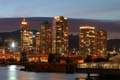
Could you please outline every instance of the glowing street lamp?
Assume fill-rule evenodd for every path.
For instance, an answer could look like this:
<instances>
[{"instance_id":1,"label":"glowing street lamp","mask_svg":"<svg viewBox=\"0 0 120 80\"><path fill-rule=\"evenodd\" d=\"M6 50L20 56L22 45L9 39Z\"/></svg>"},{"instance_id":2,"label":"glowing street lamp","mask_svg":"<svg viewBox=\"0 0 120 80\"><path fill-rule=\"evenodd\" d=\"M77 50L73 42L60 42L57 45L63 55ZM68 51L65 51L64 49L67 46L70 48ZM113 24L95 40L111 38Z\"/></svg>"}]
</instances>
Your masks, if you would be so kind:
<instances>
[{"instance_id":1,"label":"glowing street lamp","mask_svg":"<svg viewBox=\"0 0 120 80\"><path fill-rule=\"evenodd\" d=\"M15 50L16 45L15 41L12 41L9 46L10 48L9 47L10 51L10 52L14 52Z\"/></svg>"},{"instance_id":2,"label":"glowing street lamp","mask_svg":"<svg viewBox=\"0 0 120 80\"><path fill-rule=\"evenodd\" d=\"M12 48L15 48L16 47L15 42L12 42L11 45Z\"/></svg>"}]
</instances>

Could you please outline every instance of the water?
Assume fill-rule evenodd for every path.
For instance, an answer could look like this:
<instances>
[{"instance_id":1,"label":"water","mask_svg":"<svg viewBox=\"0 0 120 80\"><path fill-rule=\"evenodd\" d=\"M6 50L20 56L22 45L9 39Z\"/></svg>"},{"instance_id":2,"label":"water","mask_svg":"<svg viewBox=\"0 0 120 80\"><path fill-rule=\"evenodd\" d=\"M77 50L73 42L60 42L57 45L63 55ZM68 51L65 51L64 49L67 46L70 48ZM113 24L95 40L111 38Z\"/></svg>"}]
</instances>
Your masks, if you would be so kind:
<instances>
[{"instance_id":1,"label":"water","mask_svg":"<svg viewBox=\"0 0 120 80\"><path fill-rule=\"evenodd\" d=\"M9 66L0 67L0 80L102 80L102 79L95 77L93 77L87 78L87 74L76 74L78 73L73 74L59 73L40 73L32 72L20 71L20 68L23 68L21 66L11 65ZM90 76L97 76L94 74L92 75ZM108 79L103 79L106 80ZM110 80L112 80L111 78Z\"/></svg>"}]
</instances>

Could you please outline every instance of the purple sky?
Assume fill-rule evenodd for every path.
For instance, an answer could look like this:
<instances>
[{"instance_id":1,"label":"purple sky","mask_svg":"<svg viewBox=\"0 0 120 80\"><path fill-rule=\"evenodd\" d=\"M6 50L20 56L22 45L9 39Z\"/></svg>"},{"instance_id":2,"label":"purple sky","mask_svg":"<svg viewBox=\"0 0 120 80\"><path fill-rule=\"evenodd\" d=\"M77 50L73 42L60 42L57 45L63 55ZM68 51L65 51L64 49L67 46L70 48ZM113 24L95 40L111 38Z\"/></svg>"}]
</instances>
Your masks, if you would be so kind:
<instances>
[{"instance_id":1,"label":"purple sky","mask_svg":"<svg viewBox=\"0 0 120 80\"><path fill-rule=\"evenodd\" d=\"M119 36L120 32L120 21L118 20L119 21L105 20L101 20L85 19L72 19L68 18L69 26L69 33L72 34L70 33L75 34L79 34L79 27L82 26L86 25L93 26L94 26L98 29L102 29L107 31L108 35L108 39L120 39L120 34ZM2 18L4 19L0 19L0 32L8 32L15 31L19 29L20 29L20 23L22 20L22 18ZM28 29L32 29L30 28L40 30L40 26L43 21L48 21L52 22L53 20L53 18L37 17L36 18L34 17L30 18L26 18L26 19L28 23Z\"/></svg>"}]
</instances>

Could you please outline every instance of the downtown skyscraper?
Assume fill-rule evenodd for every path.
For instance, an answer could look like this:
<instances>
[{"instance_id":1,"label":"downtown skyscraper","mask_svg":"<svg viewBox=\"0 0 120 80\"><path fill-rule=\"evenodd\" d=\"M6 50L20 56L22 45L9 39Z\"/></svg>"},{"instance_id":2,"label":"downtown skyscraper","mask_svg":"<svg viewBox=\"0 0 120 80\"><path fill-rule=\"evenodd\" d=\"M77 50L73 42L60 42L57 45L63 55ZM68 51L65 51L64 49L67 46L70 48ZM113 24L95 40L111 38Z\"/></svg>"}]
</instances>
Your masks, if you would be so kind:
<instances>
[{"instance_id":1,"label":"downtown skyscraper","mask_svg":"<svg viewBox=\"0 0 120 80\"><path fill-rule=\"evenodd\" d=\"M97 40L96 36L95 27L89 26L81 26L80 29L80 36L79 34L80 38L80 42L79 40L80 48L80 53L93 54L97 53L96 52L96 45L97 47L96 38Z\"/></svg>"},{"instance_id":2,"label":"downtown skyscraper","mask_svg":"<svg viewBox=\"0 0 120 80\"><path fill-rule=\"evenodd\" d=\"M46 21L42 23L40 29L40 52L43 53L52 53L52 24L47 21Z\"/></svg>"},{"instance_id":3,"label":"downtown skyscraper","mask_svg":"<svg viewBox=\"0 0 120 80\"><path fill-rule=\"evenodd\" d=\"M52 45L52 53L57 54L64 54L68 53L68 22L67 18L66 18L62 16L57 16L54 18L53 27L53 31L52 35L53 33L52 37L53 35L53 39L52 42L53 40Z\"/></svg>"},{"instance_id":4,"label":"downtown skyscraper","mask_svg":"<svg viewBox=\"0 0 120 80\"><path fill-rule=\"evenodd\" d=\"M80 32L79 36L80 38L79 43L80 47L79 45L80 53L88 54L92 54L90 55L95 54L105 54L106 52L107 37L107 32L103 30L99 29L94 28L96 27L88 26L81 26L80 28Z\"/></svg>"},{"instance_id":5,"label":"downtown skyscraper","mask_svg":"<svg viewBox=\"0 0 120 80\"><path fill-rule=\"evenodd\" d=\"M97 35L96 34L97 38L97 53L100 54L104 54L102 53L106 54L107 46L107 32L104 30L100 29L96 31Z\"/></svg>"},{"instance_id":6,"label":"downtown skyscraper","mask_svg":"<svg viewBox=\"0 0 120 80\"><path fill-rule=\"evenodd\" d=\"M36 53L40 53L40 32L36 32L35 36L36 36L35 40L36 48Z\"/></svg>"}]
</instances>

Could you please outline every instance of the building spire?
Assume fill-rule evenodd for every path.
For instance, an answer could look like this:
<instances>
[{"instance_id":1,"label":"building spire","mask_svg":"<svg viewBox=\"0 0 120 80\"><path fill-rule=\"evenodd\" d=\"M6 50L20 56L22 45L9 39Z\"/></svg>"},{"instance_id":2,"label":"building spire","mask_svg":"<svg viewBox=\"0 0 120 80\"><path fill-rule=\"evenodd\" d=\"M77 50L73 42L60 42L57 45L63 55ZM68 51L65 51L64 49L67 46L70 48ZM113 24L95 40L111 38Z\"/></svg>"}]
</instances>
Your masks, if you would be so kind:
<instances>
[{"instance_id":1,"label":"building spire","mask_svg":"<svg viewBox=\"0 0 120 80\"><path fill-rule=\"evenodd\" d=\"M28 22L27 22L25 17L24 17L21 22L21 27L22 29L26 29L28 25Z\"/></svg>"},{"instance_id":2,"label":"building spire","mask_svg":"<svg viewBox=\"0 0 120 80\"><path fill-rule=\"evenodd\" d=\"M23 21L26 22L26 18L24 17L23 16Z\"/></svg>"}]
</instances>

